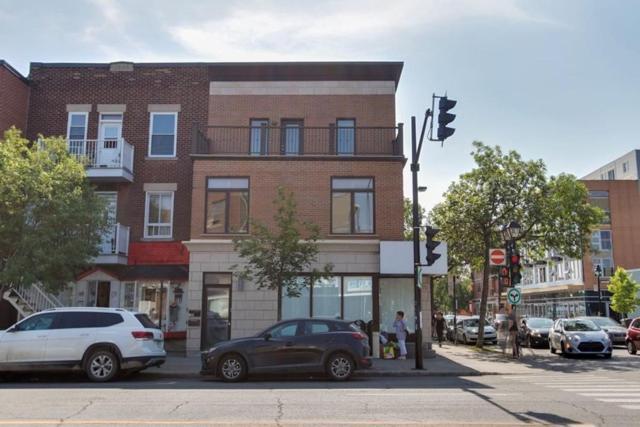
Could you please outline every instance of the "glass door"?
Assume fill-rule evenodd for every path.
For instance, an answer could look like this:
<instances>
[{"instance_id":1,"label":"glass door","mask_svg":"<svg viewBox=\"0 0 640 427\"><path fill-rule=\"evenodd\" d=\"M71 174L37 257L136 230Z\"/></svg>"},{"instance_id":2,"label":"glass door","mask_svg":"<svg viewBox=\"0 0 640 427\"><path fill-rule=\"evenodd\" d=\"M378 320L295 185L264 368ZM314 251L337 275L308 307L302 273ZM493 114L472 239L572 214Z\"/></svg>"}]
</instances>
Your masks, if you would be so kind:
<instances>
[{"instance_id":1,"label":"glass door","mask_svg":"<svg viewBox=\"0 0 640 427\"><path fill-rule=\"evenodd\" d=\"M98 167L118 167L120 164L120 151L122 127L122 114L101 114L99 128L99 141L97 142L98 152Z\"/></svg>"},{"instance_id":2,"label":"glass door","mask_svg":"<svg viewBox=\"0 0 640 427\"><path fill-rule=\"evenodd\" d=\"M226 286L212 285L207 285L204 289L204 302L205 306L204 315L203 335L202 340L203 349L209 348L222 341L226 341L230 339L230 287Z\"/></svg>"}]
</instances>

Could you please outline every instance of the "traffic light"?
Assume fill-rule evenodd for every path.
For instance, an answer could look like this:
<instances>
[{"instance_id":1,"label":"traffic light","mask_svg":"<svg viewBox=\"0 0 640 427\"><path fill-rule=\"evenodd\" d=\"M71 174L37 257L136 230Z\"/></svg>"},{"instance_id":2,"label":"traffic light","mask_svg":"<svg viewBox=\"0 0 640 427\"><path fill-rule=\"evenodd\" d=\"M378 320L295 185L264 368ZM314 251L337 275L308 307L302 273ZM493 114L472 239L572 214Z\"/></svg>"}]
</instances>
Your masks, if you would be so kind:
<instances>
[{"instance_id":1,"label":"traffic light","mask_svg":"<svg viewBox=\"0 0 640 427\"><path fill-rule=\"evenodd\" d=\"M457 101L448 99L446 96L439 98L439 108L437 138L439 141L443 141L454 134L455 130L454 128L447 127L447 125L454 121L456 115L448 112L450 110L456 105Z\"/></svg>"},{"instance_id":2,"label":"traffic light","mask_svg":"<svg viewBox=\"0 0 640 427\"><path fill-rule=\"evenodd\" d=\"M521 283L522 279L521 268L522 270L520 256L521 255L515 254L511 255L510 259L511 281L511 285L513 286Z\"/></svg>"},{"instance_id":3,"label":"traffic light","mask_svg":"<svg viewBox=\"0 0 640 427\"><path fill-rule=\"evenodd\" d=\"M434 253L434 249L442 242L433 240L434 236L440 231L435 228L430 226L426 226L425 232L426 238L426 247L427 253L426 257L427 265L430 266L434 264L437 259L442 255Z\"/></svg>"}]
</instances>

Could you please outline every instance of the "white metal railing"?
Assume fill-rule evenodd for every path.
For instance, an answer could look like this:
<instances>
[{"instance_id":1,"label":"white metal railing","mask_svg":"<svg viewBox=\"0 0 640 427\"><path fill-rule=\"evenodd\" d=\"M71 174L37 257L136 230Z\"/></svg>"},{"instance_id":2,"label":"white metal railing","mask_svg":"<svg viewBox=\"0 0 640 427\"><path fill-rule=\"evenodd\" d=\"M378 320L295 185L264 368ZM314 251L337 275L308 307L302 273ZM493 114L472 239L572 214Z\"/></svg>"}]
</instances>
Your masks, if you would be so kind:
<instances>
[{"instance_id":1,"label":"white metal railing","mask_svg":"<svg viewBox=\"0 0 640 427\"><path fill-rule=\"evenodd\" d=\"M48 293L37 284L33 284L31 285L20 285L12 287L11 291L18 297L19 301L22 304L32 312L38 312L44 310L63 306L61 302L54 296Z\"/></svg>"},{"instance_id":2,"label":"white metal railing","mask_svg":"<svg viewBox=\"0 0 640 427\"><path fill-rule=\"evenodd\" d=\"M130 227L117 223L103 236L102 242L100 244L100 254L105 255L112 255L116 254L123 255L127 255L128 253L129 239Z\"/></svg>"},{"instance_id":3,"label":"white metal railing","mask_svg":"<svg viewBox=\"0 0 640 427\"><path fill-rule=\"evenodd\" d=\"M67 140L67 144L69 152L85 163L88 168L121 168L126 169L130 172L133 172L134 147L123 138L118 139L95 139Z\"/></svg>"}]
</instances>

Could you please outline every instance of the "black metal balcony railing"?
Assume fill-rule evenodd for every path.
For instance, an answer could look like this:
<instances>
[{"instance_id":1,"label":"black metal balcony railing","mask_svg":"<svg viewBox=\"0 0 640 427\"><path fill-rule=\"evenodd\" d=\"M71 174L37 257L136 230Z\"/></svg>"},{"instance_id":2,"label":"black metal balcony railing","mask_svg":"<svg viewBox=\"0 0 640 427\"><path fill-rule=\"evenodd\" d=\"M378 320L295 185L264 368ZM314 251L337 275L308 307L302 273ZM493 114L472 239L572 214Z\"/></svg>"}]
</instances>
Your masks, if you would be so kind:
<instances>
[{"instance_id":1,"label":"black metal balcony railing","mask_svg":"<svg viewBox=\"0 0 640 427\"><path fill-rule=\"evenodd\" d=\"M244 126L209 126L202 128L194 127L192 154L207 155L299 156L327 155L346 156L403 156L403 125L393 127L336 127L336 125L325 127L287 126L262 126L258 127Z\"/></svg>"}]
</instances>

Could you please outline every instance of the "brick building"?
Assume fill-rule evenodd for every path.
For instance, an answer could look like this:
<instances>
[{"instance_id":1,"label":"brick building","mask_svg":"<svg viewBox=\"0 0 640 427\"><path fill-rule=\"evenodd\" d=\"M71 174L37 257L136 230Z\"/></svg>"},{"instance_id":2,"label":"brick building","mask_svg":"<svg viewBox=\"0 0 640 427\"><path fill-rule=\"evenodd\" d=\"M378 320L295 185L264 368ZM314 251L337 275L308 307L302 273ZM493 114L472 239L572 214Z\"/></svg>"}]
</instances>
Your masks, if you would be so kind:
<instances>
[{"instance_id":1,"label":"brick building","mask_svg":"<svg viewBox=\"0 0 640 427\"><path fill-rule=\"evenodd\" d=\"M5 61L0 59L0 133L13 126L22 130L26 128L28 104L29 102L29 89L28 80L23 76L9 64Z\"/></svg>"},{"instance_id":2,"label":"brick building","mask_svg":"<svg viewBox=\"0 0 640 427\"><path fill-rule=\"evenodd\" d=\"M187 351L197 351L222 339L251 334L278 320L296 316L325 316L364 320L376 330L390 328L396 309L411 312L414 303L411 274L381 275L379 248L384 242L403 240L403 128L395 118L395 94L403 63L255 63L237 64L193 63L143 64L121 62L108 64L76 64L32 63L28 78L19 80L28 88L29 103L26 118L26 135L33 140L38 134L65 136L70 151L87 161L87 175L107 203L113 227L101 244L101 253L92 268L80 274L66 292L58 296L59 304L121 307L147 312L164 330L168 339L176 338ZM298 298L289 298L276 291L262 291L232 275L231 266L243 261L233 252L232 238L251 234L250 218L270 225L278 185L294 193L301 219L317 224L321 232L319 264L333 263L333 278L315 284Z\"/></svg>"}]
</instances>

